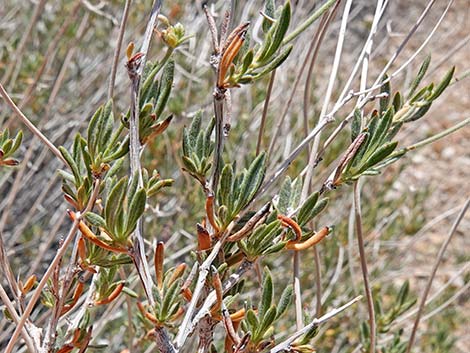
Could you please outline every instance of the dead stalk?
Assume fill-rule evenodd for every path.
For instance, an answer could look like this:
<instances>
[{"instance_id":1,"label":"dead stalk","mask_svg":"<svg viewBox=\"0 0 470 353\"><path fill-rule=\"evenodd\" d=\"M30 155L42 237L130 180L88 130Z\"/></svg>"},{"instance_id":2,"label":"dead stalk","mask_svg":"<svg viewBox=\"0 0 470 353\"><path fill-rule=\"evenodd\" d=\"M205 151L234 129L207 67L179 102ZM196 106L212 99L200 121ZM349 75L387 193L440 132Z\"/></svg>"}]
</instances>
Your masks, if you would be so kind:
<instances>
[{"instance_id":1,"label":"dead stalk","mask_svg":"<svg viewBox=\"0 0 470 353\"><path fill-rule=\"evenodd\" d=\"M354 184L354 203L355 217L356 231L358 240L358 244L362 274L363 277L364 289L366 296L369 316L370 336L370 353L375 353L376 337L376 333L375 312L373 300L372 293L369 282L369 276L368 272L366 259L365 254L365 249L363 237L362 223L361 204L360 198L359 181Z\"/></svg>"},{"instance_id":2,"label":"dead stalk","mask_svg":"<svg viewBox=\"0 0 470 353\"><path fill-rule=\"evenodd\" d=\"M265 126L266 122L268 109L274 83L275 79L276 70L273 70L270 76L270 80L268 86L264 104L258 136L256 150L256 156L257 154L258 156L261 151L262 140L264 133Z\"/></svg>"},{"instance_id":3,"label":"dead stalk","mask_svg":"<svg viewBox=\"0 0 470 353\"><path fill-rule=\"evenodd\" d=\"M464 216L470 205L470 199L467 199L462 209L454 222L451 228L447 237L443 243L438 253L430 275L428 280L424 291L421 298L418 310L413 326L407 348L406 353L410 353L414 344L417 331L420 321L426 302L427 298L438 268L443 258L445 252L451 240Z\"/></svg>"},{"instance_id":4,"label":"dead stalk","mask_svg":"<svg viewBox=\"0 0 470 353\"><path fill-rule=\"evenodd\" d=\"M114 54L112 67L110 77L110 81L108 89L108 100L113 98L115 81L116 77L118 63L124 35L125 31L131 3L132 0L126 0L124 7L122 18L120 24L118 37Z\"/></svg>"},{"instance_id":5,"label":"dead stalk","mask_svg":"<svg viewBox=\"0 0 470 353\"><path fill-rule=\"evenodd\" d=\"M5 90L2 84L0 84L0 94L4 99L5 101L15 113L28 128L32 133L36 136L50 149L52 153L66 165L67 163L55 145L44 135L39 131L36 127L21 111L12 100L8 94Z\"/></svg>"},{"instance_id":6,"label":"dead stalk","mask_svg":"<svg viewBox=\"0 0 470 353\"><path fill-rule=\"evenodd\" d=\"M12 303L3 287L0 282L0 298L6 307L7 310L10 315L15 323L15 324L19 324L20 318L15 308L13 303ZM24 339L29 351L35 353L37 352L37 348L31 336L27 331L25 327L21 328L21 333Z\"/></svg>"},{"instance_id":7,"label":"dead stalk","mask_svg":"<svg viewBox=\"0 0 470 353\"><path fill-rule=\"evenodd\" d=\"M139 98L140 82L143 70L145 66L151 39L162 4L162 0L156 0L153 5L149 20L145 32L141 51L128 61L127 65L128 73L132 83L131 100L130 131L130 159L131 173L133 176L137 175L139 188L143 186L140 157L141 149L141 145L139 135ZM133 251L132 257L143 285L148 300L151 306L155 305L152 290L153 283L145 254L144 242L142 232L142 219L139 219L134 235L136 240Z\"/></svg>"},{"instance_id":8,"label":"dead stalk","mask_svg":"<svg viewBox=\"0 0 470 353\"><path fill-rule=\"evenodd\" d=\"M327 321L333 317L337 315L358 301L362 298L362 296L358 296L339 308L334 309L329 312L321 317L317 319L315 319L307 325L301 329L296 331L293 335L289 336L286 340L272 348L269 352L272 353L276 353L289 350L291 343L314 327L315 327Z\"/></svg>"},{"instance_id":9,"label":"dead stalk","mask_svg":"<svg viewBox=\"0 0 470 353\"><path fill-rule=\"evenodd\" d=\"M54 258L46 271L42 277L33 295L25 309L9 341L4 353L11 353L17 340L20 333L33 309L35 305L39 299L42 291L53 272L67 250L69 244L71 243L75 236L75 234L78 229L78 224L81 217L77 217L70 230Z\"/></svg>"}]
</instances>

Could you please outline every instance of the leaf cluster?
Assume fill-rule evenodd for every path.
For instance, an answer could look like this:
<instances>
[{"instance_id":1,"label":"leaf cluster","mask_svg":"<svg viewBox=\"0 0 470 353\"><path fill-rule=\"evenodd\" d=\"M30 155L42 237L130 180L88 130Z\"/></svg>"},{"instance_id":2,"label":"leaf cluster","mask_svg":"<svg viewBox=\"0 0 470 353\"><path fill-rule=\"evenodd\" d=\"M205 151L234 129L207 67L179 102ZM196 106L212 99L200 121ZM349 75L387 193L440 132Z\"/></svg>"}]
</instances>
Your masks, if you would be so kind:
<instances>
[{"instance_id":1,"label":"leaf cluster","mask_svg":"<svg viewBox=\"0 0 470 353\"><path fill-rule=\"evenodd\" d=\"M115 178L107 178L106 195L104 202L104 211L102 216L93 212L87 212L84 217L90 224L97 227L102 230L112 243L121 245L128 246L130 241L129 237L136 228L137 222L144 212L147 197L145 188L138 188L138 177L134 177L129 181L127 176L118 180Z\"/></svg>"},{"instance_id":2,"label":"leaf cluster","mask_svg":"<svg viewBox=\"0 0 470 353\"><path fill-rule=\"evenodd\" d=\"M173 84L174 76L174 71L175 65L173 60L167 56L159 62L155 63L148 62L142 76L142 82L139 93L139 108L138 112L139 120L139 136L141 144L145 144L165 131L169 125L172 119L171 115L164 119L161 118L169 99ZM127 114L121 118L124 127L129 128L130 110ZM163 69L160 80L156 79L157 74Z\"/></svg>"},{"instance_id":3,"label":"leaf cluster","mask_svg":"<svg viewBox=\"0 0 470 353\"><path fill-rule=\"evenodd\" d=\"M282 45L283 40L286 35L290 23L291 15L291 6L290 1L286 1L284 5L279 7L276 11L275 5L273 0L268 0L265 5L264 17L262 28L265 35L262 44L249 49L250 43L250 37L246 36L245 41L232 66L230 68L228 76L225 81L227 86L232 87L253 82L263 77L277 68L285 61L291 52L293 47L290 44L277 54Z\"/></svg>"},{"instance_id":4,"label":"leaf cluster","mask_svg":"<svg viewBox=\"0 0 470 353\"><path fill-rule=\"evenodd\" d=\"M391 326L399 316L412 307L416 302L416 298L411 297L410 292L409 282L408 280L403 283L396 295L392 300L392 305L385 311L382 305L379 293L374 296L374 304L377 320L377 331L379 335L391 334ZM403 331L398 331L394 336L393 341L381 350L384 353L401 353L405 352L407 346L407 342L402 342L400 337ZM361 325L361 339L364 351L367 351L370 344L370 332L368 324L364 322Z\"/></svg>"},{"instance_id":5,"label":"leaf cluster","mask_svg":"<svg viewBox=\"0 0 470 353\"><path fill-rule=\"evenodd\" d=\"M415 121L423 117L433 103L444 91L450 83L454 73L454 68L448 71L442 80L436 86L432 83L416 91L426 72L430 62L430 56L423 63L411 85L406 102L400 92L396 92L392 98L391 87L387 76L381 90L384 95L380 100L379 109L373 111L366 121L365 127L361 128L363 118L359 109L355 109L351 127L351 138L353 142L340 163L333 181L334 186L353 182L363 175L378 175L381 169L403 157L407 151L404 149L394 152L399 142L394 139L404 124Z\"/></svg>"},{"instance_id":6,"label":"leaf cluster","mask_svg":"<svg viewBox=\"0 0 470 353\"><path fill-rule=\"evenodd\" d=\"M11 157L17 151L20 146L22 141L23 135L21 129L14 138L10 138L9 131L7 128L2 131L0 131L0 166L15 166L19 164L19 161Z\"/></svg>"},{"instance_id":7,"label":"leaf cluster","mask_svg":"<svg viewBox=\"0 0 470 353\"><path fill-rule=\"evenodd\" d=\"M205 187L206 182L206 178L212 166L211 159L210 158L214 148L214 144L211 140L211 135L215 125L215 121L213 118L204 131L201 127L202 123L202 111L198 111L193 118L189 128L183 128L183 151L182 159L185 170Z\"/></svg>"},{"instance_id":8,"label":"leaf cluster","mask_svg":"<svg viewBox=\"0 0 470 353\"><path fill-rule=\"evenodd\" d=\"M226 164L222 170L219 184L218 193L219 208L217 214L218 218L222 224L222 228L226 227L239 213L242 210L249 204L256 194L265 176L266 160L266 154L263 152L256 157L251 163L248 168L243 169L240 173L236 173L236 166L231 164Z\"/></svg>"},{"instance_id":9,"label":"leaf cluster","mask_svg":"<svg viewBox=\"0 0 470 353\"><path fill-rule=\"evenodd\" d=\"M284 290L278 302L274 304L274 288L271 274L268 268L265 268L262 286L262 294L257 309L251 309L247 310L245 319L242 322L241 326L244 332L250 334L250 340L248 344L247 352L257 352L267 348L273 341L274 325L282 316L286 311L292 301L293 293L293 289L292 285L288 285Z\"/></svg>"},{"instance_id":10,"label":"leaf cluster","mask_svg":"<svg viewBox=\"0 0 470 353\"><path fill-rule=\"evenodd\" d=\"M112 109L112 103L110 100L106 105L100 106L91 119L87 132L87 139L83 138L80 133L77 133L70 151L62 146L58 147L60 152L69 166L69 171L59 170L59 173L63 180L62 190L67 201L77 210L82 210L86 205L92 192L94 180L103 178L105 173L110 178L119 170L122 164L122 157L126 155L129 149L127 137L121 138L122 125L115 127Z\"/></svg>"}]
</instances>

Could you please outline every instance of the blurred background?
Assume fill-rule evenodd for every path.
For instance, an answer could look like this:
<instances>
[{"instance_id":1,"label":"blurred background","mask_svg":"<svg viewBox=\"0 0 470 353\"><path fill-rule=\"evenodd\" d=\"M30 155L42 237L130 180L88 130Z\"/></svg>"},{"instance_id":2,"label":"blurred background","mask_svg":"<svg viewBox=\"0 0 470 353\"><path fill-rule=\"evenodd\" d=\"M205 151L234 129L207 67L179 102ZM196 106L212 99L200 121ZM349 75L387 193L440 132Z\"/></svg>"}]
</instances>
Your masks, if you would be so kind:
<instances>
[{"instance_id":1,"label":"blurred background","mask_svg":"<svg viewBox=\"0 0 470 353\"><path fill-rule=\"evenodd\" d=\"M91 116L106 99L114 52L124 5L122 1L70 0L44 0L24 1L0 0L0 81L23 112L57 145L69 146L75 133L84 131ZM437 253L454 219L470 194L470 131L468 127L409 155L390 167L379 177L367 179L363 184L363 208L367 253L373 289L386 307L405 280L410 280L412 294L419 298L430 272ZM181 136L183 126L188 125L197 109L204 109L208 121L212 115L212 91L214 75L209 63L211 43L201 1L165 1L161 12L173 23L181 22L192 38L176 52L175 84L168 107L174 118L166 133L146 149L143 159L147 169L157 169L163 178L174 178L176 182L149 205L145 217L145 236L152 245L158 240L166 241L174 260L183 261L194 244L195 223L204 215L203 196L199 186L181 172ZM61 164L21 123L0 99L0 129L9 128L12 134L21 128L26 136L17 155L22 162L18 167L0 170L0 231L15 273L23 278L30 273L42 274L70 225L57 171ZM401 145L406 146L452 126L470 116L470 3L466 0L455 0L429 42L406 69L392 81L392 90L405 90L428 54L433 58L424 82L439 81L450 67L456 66L456 79L423 119L407 127L401 136ZM467 352L470 345L470 237L470 218L467 214L451 242L433 284L424 316L419 329L417 352ZM336 225L334 240L320 245L324 308L340 303L363 290L356 244L347 241L352 195L346 187L335 195L318 223ZM289 153L303 137L303 99L306 82L304 74L293 92L294 84L317 26L317 22L296 39L293 51L276 75L269 108L264 148L268 147L271 135L291 94L293 98L270 161L272 168ZM256 84L232 91L233 110L232 131L225 152L234 159L254 152L269 77ZM370 85L396 50L426 7L427 1L391 0L379 26L370 61ZM333 101L337 98L354 65L369 31L376 5L372 0L353 0ZM358 306L322 327L315 344L319 352L356 352L360 341L358 323L366 319L365 307ZM140 44L151 6L150 1L134 0L131 6L119 62L114 94L115 114L126 113L130 100L130 82L124 67L126 45L132 41ZM309 125L313 126L319 115L334 55L343 5L326 34L310 79ZM436 2L391 69L391 73L407 60L424 42L448 5L447 0ZM101 323L99 342L109 344L111 351L116 352L123 348L119 335L126 328L118 323L127 317L116 308L111 320ZM256 41L263 1L235 1L234 24L251 20L252 41ZM331 164L348 144L349 134L346 130L328 150L314 177L314 185L320 186L331 169ZM306 312L315 309L313 254L304 254L302 284ZM290 258L267 259L279 288L289 282ZM319 1L293 1L292 29L319 6ZM416 305L394 322L393 333L403 327L406 338L412 326ZM156 31L151 47L150 60L162 58L166 47ZM11 334L12 326L0 313L0 347ZM300 156L287 172L293 179L304 168L307 156ZM225 1L211 2L209 7L219 21ZM353 105L347 105L335 116L340 120L350 112ZM390 335L384 334L378 341L385 344Z\"/></svg>"}]
</instances>

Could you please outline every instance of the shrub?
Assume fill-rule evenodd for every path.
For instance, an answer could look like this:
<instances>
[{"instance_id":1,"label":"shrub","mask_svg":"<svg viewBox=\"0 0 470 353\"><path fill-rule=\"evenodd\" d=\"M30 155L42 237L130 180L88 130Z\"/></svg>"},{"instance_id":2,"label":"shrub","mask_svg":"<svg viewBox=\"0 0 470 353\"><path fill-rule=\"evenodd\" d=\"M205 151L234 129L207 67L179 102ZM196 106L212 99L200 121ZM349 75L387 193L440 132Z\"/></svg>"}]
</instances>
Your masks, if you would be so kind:
<instances>
[{"instance_id":1,"label":"shrub","mask_svg":"<svg viewBox=\"0 0 470 353\"><path fill-rule=\"evenodd\" d=\"M159 12L177 11L177 3L170 10L156 1L152 9L140 52L131 41L127 48L128 99L114 92L118 59L113 64L108 95L87 122L87 129L74 128L74 136L58 147L37 129L15 104L1 84L0 93L22 122L51 150L62 164L58 172L62 182L61 192L68 205L69 229L42 276L17 274L0 239L7 290L0 287L5 316L11 321L12 333L4 349L8 353L22 344L31 352L81 352L102 348L99 340L103 325L119 335L109 339L110 350L175 352L314 352L316 348L340 348L386 353L410 351L429 288L424 292L410 340L396 323L418 303L408 281L389 284L374 272L378 285L371 285L364 228L373 226L386 210L396 206L379 194L373 201L376 179L387 186L387 178L395 179L400 172L383 172L415 150L444 137L469 124L469 119L410 145L401 132L422 122L432 105L453 82L456 69L452 68L435 84L425 78L431 61L428 55L409 84L396 91L391 85L411 60L393 72L392 63L420 24L414 26L371 85L367 86L372 46L386 5L379 2L365 42L352 71L332 107L335 85L340 81L338 71L352 2L326 1L302 21L293 21L295 13L289 0L277 6L273 0L265 1L257 31L251 22L239 22L236 11L218 9L220 22L204 4L203 11L207 21L206 38L212 41L209 63L216 76L203 75L205 92L195 92L191 107L181 91L190 84L176 77L182 71L193 81L199 62L187 63L180 58L194 35ZM313 104L310 84L312 68L324 36L341 8L343 12L331 71L321 107ZM321 280L321 262L328 271L344 266L335 253L347 242L351 262L357 253L360 260L363 289L335 285L335 275L327 287ZM0 133L0 167L9 169L21 163L22 131L12 138L7 127ZM318 23L311 45L296 77L290 77L283 64L292 58L298 37L305 33ZM271 122L267 113L277 76L281 73L295 83L284 109L276 111ZM290 107L300 81L306 78L303 132L287 115L301 116ZM264 106L258 127L255 113L244 117L242 91ZM167 227L193 230L186 240L162 235ZM163 54L152 61L148 50L156 31ZM346 314L353 305L367 307L367 321L360 312L335 322L333 318ZM349 193L354 200L348 227L341 204ZM129 2L124 13L115 58L119 58ZM159 216L160 210L151 209L157 199L174 218ZM431 281L456 226L436 259ZM184 118L185 128L171 131L175 120ZM327 223L324 214L342 214L333 224ZM282 148L286 126L292 145ZM5 84L15 72L7 66L3 80ZM249 141L253 134L245 132L258 128L258 141ZM28 262L40 253L33 249L23 261ZM315 298L315 309L311 312L304 303ZM90 3L87 11L107 15ZM364 204L377 203L377 209L367 206L367 216L363 216ZM453 345L453 339L442 340L446 350ZM357 249L347 233L357 235ZM305 274L315 266L315 280ZM438 324L439 336L448 327ZM283 262L293 258L292 270ZM212 93L210 105L202 103ZM389 232L403 232L404 225ZM7 222L4 213L0 229ZM319 110L311 114L309 106ZM433 348L440 343L432 339Z\"/></svg>"}]
</instances>

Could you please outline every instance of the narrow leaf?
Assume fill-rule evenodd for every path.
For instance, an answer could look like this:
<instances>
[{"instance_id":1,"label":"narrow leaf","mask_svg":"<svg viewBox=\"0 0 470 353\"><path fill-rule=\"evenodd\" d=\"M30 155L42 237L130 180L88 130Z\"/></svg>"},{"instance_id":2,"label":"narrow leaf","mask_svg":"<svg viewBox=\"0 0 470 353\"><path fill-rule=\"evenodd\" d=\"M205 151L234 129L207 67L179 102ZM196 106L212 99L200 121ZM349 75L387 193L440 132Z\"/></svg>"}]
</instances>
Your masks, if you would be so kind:
<instances>
[{"instance_id":1,"label":"narrow leaf","mask_svg":"<svg viewBox=\"0 0 470 353\"><path fill-rule=\"evenodd\" d=\"M160 90L157 102L155 108L155 113L158 119L159 118L164 109L167 102L173 85L174 69L175 65L173 60L170 60L165 67L161 80L160 85Z\"/></svg>"},{"instance_id":2,"label":"narrow leaf","mask_svg":"<svg viewBox=\"0 0 470 353\"><path fill-rule=\"evenodd\" d=\"M288 285L284 290L279 301L277 312L277 317L275 318L279 318L286 311L292 300L293 294L293 287L292 285Z\"/></svg>"},{"instance_id":3,"label":"narrow leaf","mask_svg":"<svg viewBox=\"0 0 470 353\"><path fill-rule=\"evenodd\" d=\"M261 60L268 59L275 53L280 46L283 40L289 26L291 15L291 8L290 1L288 0L283 7L281 14L276 23L276 28L271 45L265 55Z\"/></svg>"},{"instance_id":4,"label":"narrow leaf","mask_svg":"<svg viewBox=\"0 0 470 353\"><path fill-rule=\"evenodd\" d=\"M446 74L442 80L439 84L435 89L432 94L427 100L432 101L439 97L447 87L450 83L454 74L455 70L455 67L452 67Z\"/></svg>"},{"instance_id":5,"label":"narrow leaf","mask_svg":"<svg viewBox=\"0 0 470 353\"><path fill-rule=\"evenodd\" d=\"M92 225L98 227L106 228L106 222L104 218L97 214L92 212L86 212L84 216L87 221Z\"/></svg>"},{"instance_id":6,"label":"narrow leaf","mask_svg":"<svg viewBox=\"0 0 470 353\"><path fill-rule=\"evenodd\" d=\"M135 194L131 202L128 211L128 217L126 227L126 234L129 234L133 232L136 226L138 220L142 215L145 209L146 199L146 193L144 189L139 189Z\"/></svg>"},{"instance_id":7,"label":"narrow leaf","mask_svg":"<svg viewBox=\"0 0 470 353\"><path fill-rule=\"evenodd\" d=\"M271 306L272 301L273 297L273 284L271 274L268 268L266 266L265 270L265 274L264 279L262 286L262 296L259 305L258 311L258 315L261 319Z\"/></svg>"},{"instance_id":8,"label":"narrow leaf","mask_svg":"<svg viewBox=\"0 0 470 353\"><path fill-rule=\"evenodd\" d=\"M431 59L431 55L428 55L425 59L420 68L416 77L413 81L410 87L410 90L408 94L408 97L412 96L417 88L421 82L429 66Z\"/></svg>"},{"instance_id":9,"label":"narrow leaf","mask_svg":"<svg viewBox=\"0 0 470 353\"><path fill-rule=\"evenodd\" d=\"M318 200L319 196L319 192L315 192L309 196L300 209L298 215L298 224L301 226L309 222L312 217L310 217L310 215L314 208Z\"/></svg>"}]
</instances>

